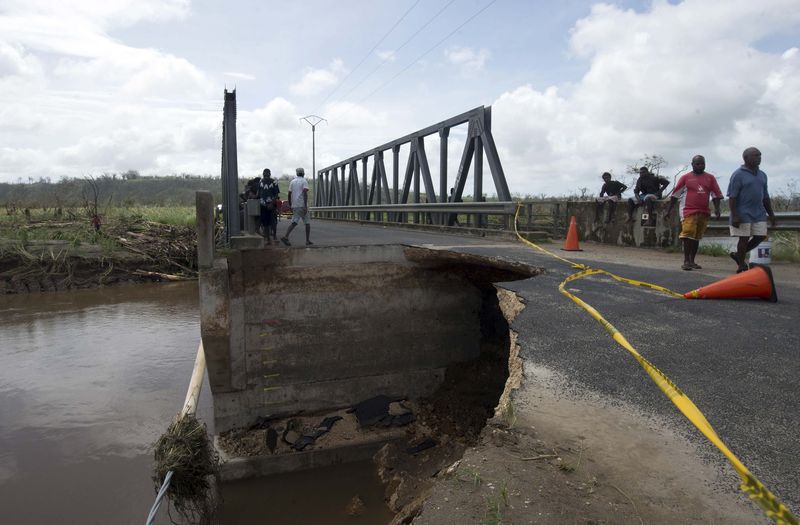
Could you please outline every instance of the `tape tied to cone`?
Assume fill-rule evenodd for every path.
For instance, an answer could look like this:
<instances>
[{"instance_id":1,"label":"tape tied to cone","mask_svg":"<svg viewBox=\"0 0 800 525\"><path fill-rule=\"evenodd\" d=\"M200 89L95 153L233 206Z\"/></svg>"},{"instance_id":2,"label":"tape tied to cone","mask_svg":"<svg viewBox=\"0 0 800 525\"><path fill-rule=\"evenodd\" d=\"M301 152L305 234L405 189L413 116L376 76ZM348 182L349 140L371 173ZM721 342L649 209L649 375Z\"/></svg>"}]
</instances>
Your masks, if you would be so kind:
<instances>
[{"instance_id":1,"label":"tape tied to cone","mask_svg":"<svg viewBox=\"0 0 800 525\"><path fill-rule=\"evenodd\" d=\"M752 299L757 298L777 303L777 295L771 270L768 266L757 264L751 264L748 270L725 278L705 286L685 293L684 297L688 299Z\"/></svg>"}]
</instances>

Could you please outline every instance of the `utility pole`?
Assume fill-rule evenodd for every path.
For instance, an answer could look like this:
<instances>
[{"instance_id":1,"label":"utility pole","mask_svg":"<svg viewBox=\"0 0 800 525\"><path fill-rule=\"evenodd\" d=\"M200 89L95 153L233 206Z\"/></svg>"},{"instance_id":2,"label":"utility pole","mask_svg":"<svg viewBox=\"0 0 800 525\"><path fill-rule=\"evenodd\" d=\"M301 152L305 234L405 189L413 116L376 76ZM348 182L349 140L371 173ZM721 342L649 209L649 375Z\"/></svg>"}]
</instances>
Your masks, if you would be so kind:
<instances>
[{"instance_id":1,"label":"utility pole","mask_svg":"<svg viewBox=\"0 0 800 525\"><path fill-rule=\"evenodd\" d=\"M314 179L314 204L318 202L319 189L317 185L317 173L315 167L315 129L318 124L322 122L328 122L325 118L314 115L309 115L299 119L311 125L312 133L312 171Z\"/></svg>"}]
</instances>

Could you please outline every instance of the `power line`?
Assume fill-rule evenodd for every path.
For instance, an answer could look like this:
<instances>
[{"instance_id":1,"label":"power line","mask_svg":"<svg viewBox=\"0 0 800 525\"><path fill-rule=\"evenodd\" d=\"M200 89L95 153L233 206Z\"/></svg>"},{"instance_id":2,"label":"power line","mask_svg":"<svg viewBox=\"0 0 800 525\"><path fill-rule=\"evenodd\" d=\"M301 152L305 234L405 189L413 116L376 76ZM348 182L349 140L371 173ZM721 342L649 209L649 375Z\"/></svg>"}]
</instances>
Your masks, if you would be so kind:
<instances>
[{"instance_id":1,"label":"power line","mask_svg":"<svg viewBox=\"0 0 800 525\"><path fill-rule=\"evenodd\" d=\"M452 4L456 1L455 0L451 0L438 11L422 26L416 31L396 49L392 52L395 54L405 47L410 42L421 32L426 28L444 11ZM336 102L344 99L370 77L391 58L392 54L382 60L378 65L365 76L360 79L354 86L343 95L336 100Z\"/></svg>"},{"instance_id":2,"label":"power line","mask_svg":"<svg viewBox=\"0 0 800 525\"><path fill-rule=\"evenodd\" d=\"M417 63L439 46L459 30L491 6L497 0L492 0L482 8L467 19L452 31L427 50L392 77L379 86L365 97L358 102L363 103L368 99Z\"/></svg>"},{"instance_id":3,"label":"power line","mask_svg":"<svg viewBox=\"0 0 800 525\"><path fill-rule=\"evenodd\" d=\"M319 105L320 107L343 85L353 72L355 72L364 62L377 48L394 30L405 18L419 3L422 0L417 0L411 6L380 39L365 55L357 65L351 70L345 76L324 99Z\"/></svg>"}]
</instances>

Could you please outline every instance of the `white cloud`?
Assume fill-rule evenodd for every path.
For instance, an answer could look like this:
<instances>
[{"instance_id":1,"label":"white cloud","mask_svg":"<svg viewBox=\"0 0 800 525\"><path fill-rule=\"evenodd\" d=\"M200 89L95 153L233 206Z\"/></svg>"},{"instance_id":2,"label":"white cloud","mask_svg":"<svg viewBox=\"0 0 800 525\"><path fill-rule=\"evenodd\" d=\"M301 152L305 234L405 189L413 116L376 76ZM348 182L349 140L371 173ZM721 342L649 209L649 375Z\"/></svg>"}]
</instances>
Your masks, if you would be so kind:
<instances>
[{"instance_id":1,"label":"white cloud","mask_svg":"<svg viewBox=\"0 0 800 525\"><path fill-rule=\"evenodd\" d=\"M451 47L444 51L445 57L453 64L459 66L464 74L472 74L482 71L491 54L487 49L482 48L478 50L468 47Z\"/></svg>"},{"instance_id":2,"label":"white cloud","mask_svg":"<svg viewBox=\"0 0 800 525\"><path fill-rule=\"evenodd\" d=\"M315 69L310 67L305 69L301 78L298 82L290 86L290 90L297 95L306 96L314 95L324 91L336 84L344 71L343 61L337 58L333 60L327 68Z\"/></svg>"},{"instance_id":3,"label":"white cloud","mask_svg":"<svg viewBox=\"0 0 800 525\"><path fill-rule=\"evenodd\" d=\"M0 79L13 76L24 77L30 77L41 73L41 66L38 60L33 56L26 52L22 46L9 44L8 42L0 41Z\"/></svg>"},{"instance_id":4,"label":"white cloud","mask_svg":"<svg viewBox=\"0 0 800 525\"><path fill-rule=\"evenodd\" d=\"M236 72L224 72L223 74L224 76L242 80L251 81L257 79L254 75L246 73Z\"/></svg>"},{"instance_id":5,"label":"white cloud","mask_svg":"<svg viewBox=\"0 0 800 525\"><path fill-rule=\"evenodd\" d=\"M689 1L676 5L657 1L650 12L639 13L605 4L596 5L589 16L574 24L569 47L577 57L589 60L588 70L576 84L539 90L527 85L501 95L494 104L493 128L510 183L519 192L569 193L589 181L595 185L601 172L616 167L618 173L645 154L663 154L671 164L667 171L686 164L693 154L705 153L711 170L725 176L740 162L740 152L749 145L758 145L764 153L764 170L780 179L788 166L797 166L800 155L794 145L800 142L800 62L797 51L774 53L757 50L757 41L771 31L796 28L800 22L796 2L777 0L765 3L729 2L724 10L705 2Z\"/></svg>"},{"instance_id":6,"label":"white cloud","mask_svg":"<svg viewBox=\"0 0 800 525\"><path fill-rule=\"evenodd\" d=\"M394 50L380 50L375 52L379 59L380 58L382 62L394 62L396 59L396 54Z\"/></svg>"},{"instance_id":7,"label":"white cloud","mask_svg":"<svg viewBox=\"0 0 800 525\"><path fill-rule=\"evenodd\" d=\"M304 97L329 92L348 73L343 60L311 56L306 63L325 65L292 71L271 62L252 72L247 62L204 61L208 72L174 49L132 46L126 36L145 37L156 22L179 35L190 14L189 0L125 0L57 2L41 0L0 0L0 180L136 169L144 173L188 172L218 174L222 84L249 81L241 92L238 119L239 167L244 178L268 166L276 173L292 173L296 166L311 167L311 131L298 117L316 110L330 122L317 127L317 168L328 165L493 99L493 131L512 192L566 194L588 185L595 192L600 172L613 169L617 175L644 154L663 154L674 168L698 153L706 154L709 169L725 176L739 162L742 148L757 144L764 153L764 166L774 187L800 171L800 51L790 45L778 50L772 35L797 35L800 27L798 0L729 1L722 10L716 2L688 0L678 4L657 0L643 12L597 3L586 17L573 23L566 50L546 49L541 52L567 54L569 63L544 84L533 53L520 57L493 40L492 54L475 38L422 61L386 87L400 91L398 95L370 97L367 105L341 101L316 109ZM465 129L454 129L450 143L451 175L457 167ZM257 93L267 77L288 79L264 100ZM359 92L366 93L397 70L383 72ZM435 166L438 152L435 137L427 145L430 162ZM275 46L275 54L298 62L290 49ZM372 60L395 60L394 52L381 49ZM209 42L189 42L180 45L205 49ZM561 81L562 69L577 76ZM457 86L459 74L473 78ZM490 59L494 75L485 74Z\"/></svg>"},{"instance_id":8,"label":"white cloud","mask_svg":"<svg viewBox=\"0 0 800 525\"><path fill-rule=\"evenodd\" d=\"M13 0L0 7L0 139L3 146L0 178L13 180L23 172L41 176L80 175L90 172L157 169L165 158L180 159L210 145L197 138L196 127L208 129L207 114L201 112L213 92L214 84L206 74L184 58L153 49L128 46L109 36L107 30L141 21L160 21L182 18L188 11L188 1L83 1L64 3Z\"/></svg>"},{"instance_id":9,"label":"white cloud","mask_svg":"<svg viewBox=\"0 0 800 525\"><path fill-rule=\"evenodd\" d=\"M143 20L160 21L184 18L189 12L190 0L74 0L67 2L54 2L50 0L5 0L2 7L4 13L11 15L28 15L41 16L56 19L75 17L94 20L104 25L112 25L121 26L130 25Z\"/></svg>"}]
</instances>

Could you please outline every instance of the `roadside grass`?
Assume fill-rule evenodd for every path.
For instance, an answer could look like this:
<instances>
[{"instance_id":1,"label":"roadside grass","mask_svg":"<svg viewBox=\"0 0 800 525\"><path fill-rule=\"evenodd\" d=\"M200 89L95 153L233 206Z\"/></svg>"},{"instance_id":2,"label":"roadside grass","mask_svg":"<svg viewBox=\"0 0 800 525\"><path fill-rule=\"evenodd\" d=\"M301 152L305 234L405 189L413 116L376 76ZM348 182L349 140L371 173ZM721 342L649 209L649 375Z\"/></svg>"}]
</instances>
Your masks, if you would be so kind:
<instances>
[{"instance_id":1,"label":"roadside grass","mask_svg":"<svg viewBox=\"0 0 800 525\"><path fill-rule=\"evenodd\" d=\"M778 261L786 261L796 263L800 263L800 233L796 232L781 231L772 234L773 245L772 254L772 259Z\"/></svg>"},{"instance_id":2,"label":"roadside grass","mask_svg":"<svg viewBox=\"0 0 800 525\"><path fill-rule=\"evenodd\" d=\"M777 232L770 232L770 238L772 242L771 260L776 261L796 263L800 263L800 233L789 231L779 231ZM710 244L699 247L698 253L702 255L716 257L727 257L731 250L730 246L718 244Z\"/></svg>"},{"instance_id":3,"label":"roadside grass","mask_svg":"<svg viewBox=\"0 0 800 525\"><path fill-rule=\"evenodd\" d=\"M710 245L699 246L698 253L702 255L716 257L727 256L730 250L728 246L723 245L719 244L708 244Z\"/></svg>"}]
</instances>

